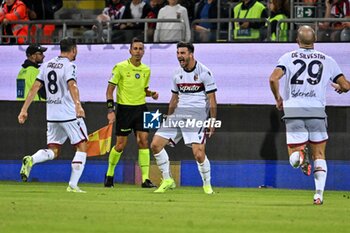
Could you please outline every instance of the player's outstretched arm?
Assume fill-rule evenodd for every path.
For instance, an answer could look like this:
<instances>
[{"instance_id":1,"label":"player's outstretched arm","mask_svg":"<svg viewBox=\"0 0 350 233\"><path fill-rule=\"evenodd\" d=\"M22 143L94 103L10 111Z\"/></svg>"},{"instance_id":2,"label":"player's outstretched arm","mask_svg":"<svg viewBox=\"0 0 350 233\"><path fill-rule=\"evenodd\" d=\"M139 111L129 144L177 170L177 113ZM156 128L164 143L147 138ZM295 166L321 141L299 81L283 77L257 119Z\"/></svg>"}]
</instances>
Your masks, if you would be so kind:
<instances>
[{"instance_id":1,"label":"player's outstretched arm","mask_svg":"<svg viewBox=\"0 0 350 233\"><path fill-rule=\"evenodd\" d=\"M42 84L40 81L36 80L33 85L31 89L28 94L26 99L18 116L18 120L20 124L24 124L28 116L28 114L27 112L30 105L34 99L37 93L42 86Z\"/></svg>"},{"instance_id":2,"label":"player's outstretched arm","mask_svg":"<svg viewBox=\"0 0 350 233\"><path fill-rule=\"evenodd\" d=\"M83 109L80 101L79 90L77 86L76 81L72 79L68 83L68 88L73 100L74 104L75 104L76 116L78 118L85 118L85 114L84 109Z\"/></svg>"},{"instance_id":3,"label":"player's outstretched arm","mask_svg":"<svg viewBox=\"0 0 350 233\"><path fill-rule=\"evenodd\" d=\"M345 75L344 77L343 75L338 78L337 77L336 83L332 83L332 85L335 89L335 91L339 93L339 94L347 92L350 90L350 85L349 81L345 78Z\"/></svg>"}]
</instances>

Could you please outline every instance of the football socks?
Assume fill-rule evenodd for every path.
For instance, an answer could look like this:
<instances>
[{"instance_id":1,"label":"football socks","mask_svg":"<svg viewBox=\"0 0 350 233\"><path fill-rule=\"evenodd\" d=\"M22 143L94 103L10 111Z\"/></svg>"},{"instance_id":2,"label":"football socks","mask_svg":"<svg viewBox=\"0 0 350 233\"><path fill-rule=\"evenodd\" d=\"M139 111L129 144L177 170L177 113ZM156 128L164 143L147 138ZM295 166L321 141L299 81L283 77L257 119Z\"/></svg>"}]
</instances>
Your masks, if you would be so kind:
<instances>
[{"instance_id":1,"label":"football socks","mask_svg":"<svg viewBox=\"0 0 350 233\"><path fill-rule=\"evenodd\" d=\"M149 149L139 149L138 152L138 160L139 166L141 170L142 178L142 182L145 182L146 179L149 179L149 175L150 157L150 153Z\"/></svg>"},{"instance_id":2,"label":"football socks","mask_svg":"<svg viewBox=\"0 0 350 233\"><path fill-rule=\"evenodd\" d=\"M156 160L156 162L162 174L162 176L164 180L169 179L171 178L170 173L170 164L168 155L165 149L163 148L158 154L154 154L154 156Z\"/></svg>"},{"instance_id":3,"label":"football socks","mask_svg":"<svg viewBox=\"0 0 350 233\"><path fill-rule=\"evenodd\" d=\"M113 178L114 174L115 168L120 158L123 151L119 152L115 150L115 147L113 147L110 152L109 157L109 161L107 173L106 175L108 176L112 176Z\"/></svg>"}]
</instances>

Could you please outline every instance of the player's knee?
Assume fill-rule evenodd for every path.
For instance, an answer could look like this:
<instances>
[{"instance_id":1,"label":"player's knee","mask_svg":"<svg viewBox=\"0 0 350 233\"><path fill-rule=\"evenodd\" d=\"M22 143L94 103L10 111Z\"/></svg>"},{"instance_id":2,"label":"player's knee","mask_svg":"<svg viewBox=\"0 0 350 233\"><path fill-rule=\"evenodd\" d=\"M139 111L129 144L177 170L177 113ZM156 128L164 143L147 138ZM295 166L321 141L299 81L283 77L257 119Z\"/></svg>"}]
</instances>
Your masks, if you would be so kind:
<instances>
[{"instance_id":1,"label":"player's knee","mask_svg":"<svg viewBox=\"0 0 350 233\"><path fill-rule=\"evenodd\" d=\"M194 157L197 162L202 163L205 159L205 154L204 150L203 150L199 148L195 149L193 149L193 153Z\"/></svg>"},{"instance_id":2,"label":"player's knee","mask_svg":"<svg viewBox=\"0 0 350 233\"><path fill-rule=\"evenodd\" d=\"M152 141L151 146L151 150L153 154L157 154L163 149L160 144L156 143L157 142Z\"/></svg>"},{"instance_id":3,"label":"player's knee","mask_svg":"<svg viewBox=\"0 0 350 233\"><path fill-rule=\"evenodd\" d=\"M137 142L139 148L142 149L148 148L148 139L138 139Z\"/></svg>"},{"instance_id":4,"label":"player's knee","mask_svg":"<svg viewBox=\"0 0 350 233\"><path fill-rule=\"evenodd\" d=\"M118 152L122 152L124 149L124 145L122 144L116 144L115 146L115 150Z\"/></svg>"},{"instance_id":5,"label":"player's knee","mask_svg":"<svg viewBox=\"0 0 350 233\"><path fill-rule=\"evenodd\" d=\"M54 158L58 158L60 154L60 148L58 147L53 146L49 145L48 148L48 149L52 150L54 154Z\"/></svg>"},{"instance_id":6,"label":"player's knee","mask_svg":"<svg viewBox=\"0 0 350 233\"><path fill-rule=\"evenodd\" d=\"M119 141L119 140L116 142L115 149L117 152L122 152L124 149L126 145L126 142L122 141L123 140Z\"/></svg>"},{"instance_id":7,"label":"player's knee","mask_svg":"<svg viewBox=\"0 0 350 233\"><path fill-rule=\"evenodd\" d=\"M54 151L54 159L58 158L60 155L59 151Z\"/></svg>"},{"instance_id":8,"label":"player's knee","mask_svg":"<svg viewBox=\"0 0 350 233\"><path fill-rule=\"evenodd\" d=\"M80 151L86 152L87 150L87 141L84 141L80 142L80 143L76 145L76 149Z\"/></svg>"}]
</instances>

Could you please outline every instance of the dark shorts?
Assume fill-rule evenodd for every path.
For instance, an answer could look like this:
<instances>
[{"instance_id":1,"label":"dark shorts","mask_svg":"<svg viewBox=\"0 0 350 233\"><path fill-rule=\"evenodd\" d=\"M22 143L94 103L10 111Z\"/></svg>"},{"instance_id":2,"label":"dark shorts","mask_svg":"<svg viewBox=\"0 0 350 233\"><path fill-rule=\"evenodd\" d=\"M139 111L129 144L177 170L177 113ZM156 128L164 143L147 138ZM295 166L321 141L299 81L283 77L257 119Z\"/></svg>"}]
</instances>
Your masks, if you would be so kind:
<instances>
[{"instance_id":1,"label":"dark shorts","mask_svg":"<svg viewBox=\"0 0 350 233\"><path fill-rule=\"evenodd\" d=\"M127 105L123 105L117 104L116 113L116 135L119 136L128 136L132 131L133 130L134 132L139 131L149 132L149 129L145 129L143 126L143 118L144 112L147 112L148 110L146 105L131 106Z\"/></svg>"}]
</instances>

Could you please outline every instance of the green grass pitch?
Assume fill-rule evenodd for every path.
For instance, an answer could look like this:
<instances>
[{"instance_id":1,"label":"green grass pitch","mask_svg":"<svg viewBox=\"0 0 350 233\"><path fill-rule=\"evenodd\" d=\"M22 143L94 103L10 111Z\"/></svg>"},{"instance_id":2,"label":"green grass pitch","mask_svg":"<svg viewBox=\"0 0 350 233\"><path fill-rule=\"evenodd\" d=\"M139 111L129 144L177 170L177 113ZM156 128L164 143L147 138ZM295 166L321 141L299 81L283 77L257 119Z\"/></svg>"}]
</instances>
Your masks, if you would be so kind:
<instances>
[{"instance_id":1,"label":"green grass pitch","mask_svg":"<svg viewBox=\"0 0 350 233\"><path fill-rule=\"evenodd\" d=\"M163 232L180 233L198 233L267 232L285 233L294 232L321 233L319 232L335 233L350 232L350 193L345 191L326 191L324 205L315 207L312 203L313 191L307 190L263 189L215 188L216 195L205 195L200 187L180 187L162 194L153 193L151 189L142 189L138 186L117 184L115 188L111 189L102 188L102 184L81 184L81 188L88 193L69 193L65 192L66 184L60 183L34 183L0 182L0 233L74 233L78 232L95 233L104 233L108 232L119 233L159 233Z\"/></svg>"}]
</instances>

